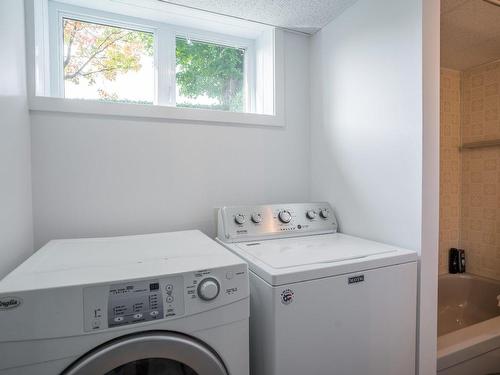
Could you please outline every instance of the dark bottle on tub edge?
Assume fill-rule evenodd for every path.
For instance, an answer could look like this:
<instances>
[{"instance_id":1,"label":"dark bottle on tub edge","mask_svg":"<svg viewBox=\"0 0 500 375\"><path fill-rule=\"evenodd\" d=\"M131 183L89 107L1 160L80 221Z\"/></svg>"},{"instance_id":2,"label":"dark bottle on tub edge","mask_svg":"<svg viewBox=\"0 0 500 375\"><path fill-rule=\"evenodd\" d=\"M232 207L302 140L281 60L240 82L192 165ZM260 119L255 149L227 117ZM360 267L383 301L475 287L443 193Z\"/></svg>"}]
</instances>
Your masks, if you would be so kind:
<instances>
[{"instance_id":1,"label":"dark bottle on tub edge","mask_svg":"<svg viewBox=\"0 0 500 375\"><path fill-rule=\"evenodd\" d=\"M458 272L461 273L465 273L466 271L466 263L465 252L463 249L459 249L459 268Z\"/></svg>"},{"instance_id":2,"label":"dark bottle on tub edge","mask_svg":"<svg viewBox=\"0 0 500 375\"><path fill-rule=\"evenodd\" d=\"M449 251L449 273L451 274L455 274L459 272L460 255L459 250L455 248L451 248Z\"/></svg>"},{"instance_id":3,"label":"dark bottle on tub edge","mask_svg":"<svg viewBox=\"0 0 500 375\"><path fill-rule=\"evenodd\" d=\"M460 273L464 273L466 270L466 265L465 252L463 249L451 248L449 252L449 273L453 274Z\"/></svg>"}]
</instances>

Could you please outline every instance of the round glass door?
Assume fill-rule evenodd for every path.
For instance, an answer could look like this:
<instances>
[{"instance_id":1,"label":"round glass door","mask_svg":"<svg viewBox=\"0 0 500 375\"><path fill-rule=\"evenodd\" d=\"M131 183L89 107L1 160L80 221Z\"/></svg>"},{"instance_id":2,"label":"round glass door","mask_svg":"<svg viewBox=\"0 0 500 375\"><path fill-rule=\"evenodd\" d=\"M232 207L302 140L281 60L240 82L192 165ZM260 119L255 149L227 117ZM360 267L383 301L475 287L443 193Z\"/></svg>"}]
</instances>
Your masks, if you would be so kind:
<instances>
[{"instance_id":1,"label":"round glass door","mask_svg":"<svg viewBox=\"0 0 500 375\"><path fill-rule=\"evenodd\" d=\"M63 372L64 375L228 375L225 367L216 353L204 343L190 337L176 333L166 332L148 332L123 337L109 342L99 347L85 355Z\"/></svg>"}]
</instances>

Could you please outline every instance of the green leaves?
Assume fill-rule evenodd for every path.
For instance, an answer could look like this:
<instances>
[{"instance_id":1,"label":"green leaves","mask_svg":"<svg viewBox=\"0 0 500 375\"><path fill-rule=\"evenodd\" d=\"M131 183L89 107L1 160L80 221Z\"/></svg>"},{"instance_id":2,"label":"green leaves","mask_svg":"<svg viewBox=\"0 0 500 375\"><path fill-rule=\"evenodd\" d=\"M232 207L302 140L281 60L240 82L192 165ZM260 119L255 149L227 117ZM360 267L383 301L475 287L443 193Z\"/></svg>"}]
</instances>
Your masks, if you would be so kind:
<instances>
[{"instance_id":1,"label":"green leaves","mask_svg":"<svg viewBox=\"0 0 500 375\"><path fill-rule=\"evenodd\" d=\"M141 56L153 56L154 34L143 32L69 19L64 19L63 37L64 43L64 79L79 84L83 77L89 85L94 85L96 81L103 78L110 81L116 80L117 74L141 70ZM109 99L108 94L101 94L102 99Z\"/></svg>"},{"instance_id":2,"label":"green leaves","mask_svg":"<svg viewBox=\"0 0 500 375\"><path fill-rule=\"evenodd\" d=\"M119 75L140 71L146 56L150 62L154 54L154 37L152 33L65 18L63 24L64 58L63 57L64 80L79 85L94 86L95 92L101 100L121 101L125 98L115 93L108 83L120 79ZM244 49L198 41L190 41L179 36L176 40L176 83L181 96L192 100L177 99L177 106L200 108L205 108L244 112L244 89L245 53Z\"/></svg>"},{"instance_id":3,"label":"green leaves","mask_svg":"<svg viewBox=\"0 0 500 375\"><path fill-rule=\"evenodd\" d=\"M188 40L184 38L176 38L176 62L177 66L176 81L181 95L192 98L205 95L211 98L217 99L220 104L212 107L231 111L243 111L243 99L244 59L245 51L241 49L214 44ZM197 106L189 103L178 103L179 106ZM202 105L199 107L207 107Z\"/></svg>"}]
</instances>

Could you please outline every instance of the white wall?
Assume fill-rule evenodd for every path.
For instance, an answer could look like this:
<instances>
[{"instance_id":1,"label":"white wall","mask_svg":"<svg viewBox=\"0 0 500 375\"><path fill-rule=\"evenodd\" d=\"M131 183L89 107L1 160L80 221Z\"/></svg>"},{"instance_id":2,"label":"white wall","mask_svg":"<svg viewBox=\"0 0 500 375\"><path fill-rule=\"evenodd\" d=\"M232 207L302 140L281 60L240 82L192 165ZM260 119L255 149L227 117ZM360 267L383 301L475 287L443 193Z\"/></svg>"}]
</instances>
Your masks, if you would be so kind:
<instances>
[{"instance_id":1,"label":"white wall","mask_svg":"<svg viewBox=\"0 0 500 375\"><path fill-rule=\"evenodd\" d=\"M423 0L360 0L313 37L311 48L311 194L312 200L327 200L334 205L339 219L341 231L417 250L423 260L424 252L430 261L437 252L437 242L431 241L437 226L433 219L427 227L429 238L422 238L422 205L429 203L427 213L434 214L433 205L439 191L435 190L436 174L429 169L425 201L423 197L423 69L422 34ZM420 374L435 374L436 311L430 311L437 304L432 300L437 287L433 271L437 264L437 257L435 265L421 264L421 273L431 278L420 282L426 287L420 290L420 301L426 301L425 311L419 318L426 323L419 326L419 360ZM426 166L433 168L437 153L435 135L432 131L427 134L433 140L425 149L431 153ZM429 246L422 250L422 242ZM437 62L430 61L429 67Z\"/></svg>"},{"instance_id":2,"label":"white wall","mask_svg":"<svg viewBox=\"0 0 500 375\"><path fill-rule=\"evenodd\" d=\"M30 128L30 120L27 106L25 66L24 15L23 2L18 0L2 0L0 4L0 68L1 75L0 86L0 244L0 279L32 253L33 245L31 195Z\"/></svg>"},{"instance_id":3,"label":"white wall","mask_svg":"<svg viewBox=\"0 0 500 375\"><path fill-rule=\"evenodd\" d=\"M419 362L420 374L434 374L436 370L436 355L437 345L436 328L437 324L438 264L439 222L439 197L440 159L439 155L440 143L440 2L433 0L423 0L423 38L422 42L423 52L423 170L422 184L423 188L422 217L422 236L420 260L419 285L420 289L419 298L420 333L419 348Z\"/></svg>"},{"instance_id":4,"label":"white wall","mask_svg":"<svg viewBox=\"0 0 500 375\"><path fill-rule=\"evenodd\" d=\"M415 249L420 247L422 117L421 44L421 20L420 1L408 0L384 0L378 1L360 0L313 37L312 45L313 60L311 64L312 162L312 198L329 200L337 210L341 228L344 232L393 243Z\"/></svg>"},{"instance_id":5,"label":"white wall","mask_svg":"<svg viewBox=\"0 0 500 375\"><path fill-rule=\"evenodd\" d=\"M221 125L156 122L147 120L47 113L32 113L33 181L35 243L38 248L52 238L133 234L191 228L198 228L210 235L215 235L214 207L221 205L262 203L277 201L302 201L308 199L309 137L309 38L285 32L286 69L285 73L287 126L283 129Z\"/></svg>"}]
</instances>

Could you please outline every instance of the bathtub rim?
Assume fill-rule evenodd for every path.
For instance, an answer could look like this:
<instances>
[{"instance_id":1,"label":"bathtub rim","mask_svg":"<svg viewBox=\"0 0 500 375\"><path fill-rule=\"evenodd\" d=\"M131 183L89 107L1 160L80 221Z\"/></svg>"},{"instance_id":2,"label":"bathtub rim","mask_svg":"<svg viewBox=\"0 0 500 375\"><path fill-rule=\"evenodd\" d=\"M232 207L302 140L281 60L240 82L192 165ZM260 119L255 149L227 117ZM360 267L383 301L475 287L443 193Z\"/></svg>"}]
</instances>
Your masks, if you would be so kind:
<instances>
[{"instance_id":1,"label":"bathtub rim","mask_svg":"<svg viewBox=\"0 0 500 375\"><path fill-rule=\"evenodd\" d=\"M500 316L483 321L461 329L437 337L437 370L440 371L479 356L500 347ZM471 274L449 274L439 275L439 278L447 278L445 279L456 278L477 279L498 284L500 284L500 281Z\"/></svg>"},{"instance_id":2,"label":"bathtub rim","mask_svg":"<svg viewBox=\"0 0 500 375\"><path fill-rule=\"evenodd\" d=\"M439 274L438 277L438 282L439 280L440 279L476 279L485 281L491 283L500 285L500 280L497 280L490 278L474 274L467 272L463 273L454 273L456 274L447 273Z\"/></svg>"}]
</instances>

